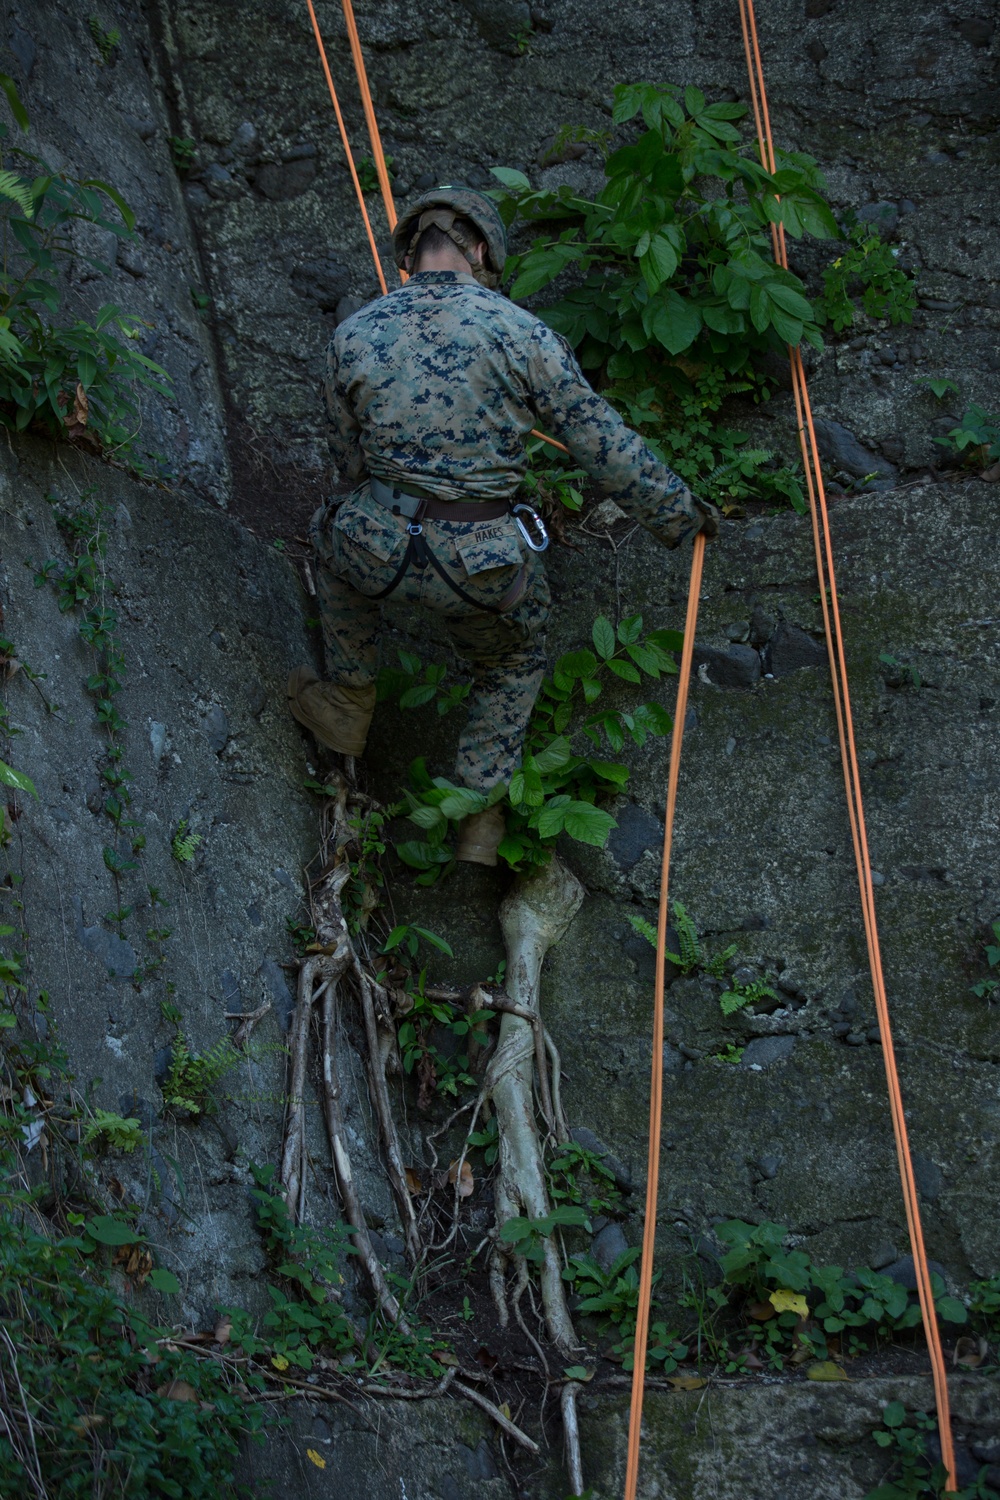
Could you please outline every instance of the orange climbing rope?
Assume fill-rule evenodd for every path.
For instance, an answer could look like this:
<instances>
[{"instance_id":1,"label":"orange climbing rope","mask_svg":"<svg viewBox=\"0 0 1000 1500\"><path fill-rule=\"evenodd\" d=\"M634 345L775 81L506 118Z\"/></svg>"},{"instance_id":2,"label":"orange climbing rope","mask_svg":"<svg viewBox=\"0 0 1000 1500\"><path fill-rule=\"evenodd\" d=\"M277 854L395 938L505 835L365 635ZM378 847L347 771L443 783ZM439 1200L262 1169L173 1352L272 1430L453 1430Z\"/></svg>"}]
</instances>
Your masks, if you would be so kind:
<instances>
[{"instance_id":1,"label":"orange climbing rope","mask_svg":"<svg viewBox=\"0 0 1000 1500\"><path fill-rule=\"evenodd\" d=\"M906 1217L916 1274L917 1288L931 1361L947 1490L957 1488L945 1362L938 1328L893 1041L877 927L871 869L825 493L805 373L799 348L789 348L798 429L806 476L823 615L829 657L850 824L860 889L863 920L879 1026ZM637 1479L655 1224L656 1182L659 1170L659 1127L662 1091L662 999L666 920L666 888L676 789L674 757L672 752L668 789L654 1010L649 1175L632 1392L625 1500L635 1500ZM753 0L738 0L754 115L762 163L773 174L776 166ZM775 262L787 269L784 227L771 225ZM682 723L679 690L678 725ZM689 622L694 609L689 598Z\"/></svg>"},{"instance_id":2,"label":"orange climbing rope","mask_svg":"<svg viewBox=\"0 0 1000 1500\"><path fill-rule=\"evenodd\" d=\"M322 65L335 113L341 138L364 224L382 293L386 294L387 286L365 200L351 150L344 121L312 0L306 1Z\"/></svg>"},{"instance_id":3,"label":"orange climbing rope","mask_svg":"<svg viewBox=\"0 0 1000 1500\"><path fill-rule=\"evenodd\" d=\"M628 1500L634 1500L637 1480L656 1228L662 1112L665 954L668 917L668 883L681 754L703 567L705 540L704 533L697 533L694 542L669 764L657 934L657 961L655 974L648 1163L642 1254L635 1340L625 1495Z\"/></svg>"},{"instance_id":4,"label":"orange climbing rope","mask_svg":"<svg viewBox=\"0 0 1000 1500\"><path fill-rule=\"evenodd\" d=\"M946 1489L957 1488L946 1367L938 1326L893 1040L878 933L859 766L853 723L827 505L806 379L800 349L789 349L799 435L807 482L819 582L849 814L872 982L875 998L906 1217L916 1274L917 1289L932 1367ZM762 163L773 173L775 162L753 0L738 0ZM778 225L773 235L776 261L787 269L784 228Z\"/></svg>"}]
</instances>

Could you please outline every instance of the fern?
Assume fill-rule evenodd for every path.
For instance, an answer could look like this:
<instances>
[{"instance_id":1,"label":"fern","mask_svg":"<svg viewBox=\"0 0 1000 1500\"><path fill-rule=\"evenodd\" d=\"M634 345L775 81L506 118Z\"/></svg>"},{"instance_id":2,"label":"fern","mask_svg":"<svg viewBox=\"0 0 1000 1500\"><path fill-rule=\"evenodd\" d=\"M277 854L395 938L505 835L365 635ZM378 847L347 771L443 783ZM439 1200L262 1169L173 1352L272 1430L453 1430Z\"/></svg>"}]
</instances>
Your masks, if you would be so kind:
<instances>
[{"instance_id":1,"label":"fern","mask_svg":"<svg viewBox=\"0 0 1000 1500\"><path fill-rule=\"evenodd\" d=\"M172 857L180 863L190 863L193 859L195 853L203 841L203 835L188 831L187 819L181 819L171 841L171 849Z\"/></svg>"},{"instance_id":2,"label":"fern","mask_svg":"<svg viewBox=\"0 0 1000 1500\"><path fill-rule=\"evenodd\" d=\"M141 1123L137 1118L121 1116L98 1108L86 1125L82 1142L84 1146L94 1144L131 1153L144 1141L144 1134Z\"/></svg>"},{"instance_id":3,"label":"fern","mask_svg":"<svg viewBox=\"0 0 1000 1500\"><path fill-rule=\"evenodd\" d=\"M759 1003L763 998L779 999L777 992L764 981L758 980L746 985L736 984L720 996L720 1004L723 1014L728 1016L748 1005Z\"/></svg>"},{"instance_id":4,"label":"fern","mask_svg":"<svg viewBox=\"0 0 1000 1500\"><path fill-rule=\"evenodd\" d=\"M192 1054L183 1033L178 1032L172 1045L169 1069L161 1089L165 1104L172 1108L182 1108L195 1115L211 1111L214 1106L209 1094L216 1083L241 1060L229 1037L222 1037L204 1054Z\"/></svg>"},{"instance_id":5,"label":"fern","mask_svg":"<svg viewBox=\"0 0 1000 1500\"><path fill-rule=\"evenodd\" d=\"M666 957L686 974L691 973L703 963L704 953L695 925L682 903L676 901L673 905L674 920L680 950L679 954L667 952Z\"/></svg>"},{"instance_id":6,"label":"fern","mask_svg":"<svg viewBox=\"0 0 1000 1500\"><path fill-rule=\"evenodd\" d=\"M34 197L29 180L12 171L6 170L0 170L0 194L8 200L16 203L26 218L32 218L34 211Z\"/></svg>"},{"instance_id":7,"label":"fern","mask_svg":"<svg viewBox=\"0 0 1000 1500\"><path fill-rule=\"evenodd\" d=\"M724 992L720 997L720 1006L724 1015L728 1016L735 1013L746 1006L749 1002L750 998L746 992L740 989L734 989Z\"/></svg>"}]
</instances>

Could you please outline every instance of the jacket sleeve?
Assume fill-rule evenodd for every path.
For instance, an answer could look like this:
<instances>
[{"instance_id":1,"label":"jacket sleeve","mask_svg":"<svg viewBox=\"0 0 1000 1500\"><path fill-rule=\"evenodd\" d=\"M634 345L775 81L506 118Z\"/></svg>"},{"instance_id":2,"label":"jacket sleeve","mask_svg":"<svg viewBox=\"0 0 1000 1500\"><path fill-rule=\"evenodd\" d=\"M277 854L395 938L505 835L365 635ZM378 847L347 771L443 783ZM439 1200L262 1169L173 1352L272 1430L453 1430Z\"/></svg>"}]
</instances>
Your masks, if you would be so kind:
<instances>
[{"instance_id":1,"label":"jacket sleeve","mask_svg":"<svg viewBox=\"0 0 1000 1500\"><path fill-rule=\"evenodd\" d=\"M322 392L327 425L327 436L330 453L342 483L355 484L367 476L367 464L360 442L360 426L347 400L339 379L338 356L335 338L328 346Z\"/></svg>"},{"instance_id":2,"label":"jacket sleeve","mask_svg":"<svg viewBox=\"0 0 1000 1500\"><path fill-rule=\"evenodd\" d=\"M638 434L629 428L615 409L590 388L567 341L540 321L531 334L528 358L528 375L531 403L544 429L566 445L575 461L586 471L597 486L666 546L673 549L704 526L707 516L717 518L715 508L694 496L685 483L654 455Z\"/></svg>"}]
</instances>

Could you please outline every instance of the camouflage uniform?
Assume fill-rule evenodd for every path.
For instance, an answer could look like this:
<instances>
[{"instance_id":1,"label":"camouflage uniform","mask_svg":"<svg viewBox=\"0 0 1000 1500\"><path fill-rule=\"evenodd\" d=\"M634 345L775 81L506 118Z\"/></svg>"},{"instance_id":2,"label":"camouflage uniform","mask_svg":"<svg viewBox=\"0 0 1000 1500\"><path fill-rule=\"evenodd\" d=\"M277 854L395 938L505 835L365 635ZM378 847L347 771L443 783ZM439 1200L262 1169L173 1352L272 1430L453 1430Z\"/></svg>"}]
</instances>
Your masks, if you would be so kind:
<instances>
[{"instance_id":1,"label":"camouflage uniform","mask_svg":"<svg viewBox=\"0 0 1000 1500\"><path fill-rule=\"evenodd\" d=\"M707 509L586 382L566 341L530 313L461 272L417 272L404 286L368 305L339 326L329 347L324 389L331 452L342 479L360 486L346 501L332 501L314 516L313 535L320 561L318 588L329 678L359 688L375 681L379 606L368 597L389 585L404 555L407 522L370 497L367 475L448 502L513 500L527 467L524 438L535 425L564 443L597 486L670 548L700 529ZM499 605L524 566L524 588L518 603L500 616L464 603L431 568L409 570L395 593L441 614L454 644L471 662L474 680L470 719L460 743L457 771L460 782L483 791L510 777L519 760L524 732L543 674L542 630L549 611L549 595L540 558L525 547L512 517L485 522L422 521L431 550L465 592L484 605Z\"/></svg>"}]
</instances>

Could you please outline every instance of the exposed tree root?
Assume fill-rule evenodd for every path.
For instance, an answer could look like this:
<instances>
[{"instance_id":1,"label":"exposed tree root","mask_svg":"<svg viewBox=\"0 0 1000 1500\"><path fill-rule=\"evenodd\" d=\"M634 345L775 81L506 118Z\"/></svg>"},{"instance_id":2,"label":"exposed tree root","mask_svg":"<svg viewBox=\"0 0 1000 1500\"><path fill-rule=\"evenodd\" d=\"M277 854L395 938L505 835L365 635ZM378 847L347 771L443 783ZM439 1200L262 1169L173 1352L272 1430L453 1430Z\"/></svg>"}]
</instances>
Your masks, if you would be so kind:
<instances>
[{"instance_id":1,"label":"exposed tree root","mask_svg":"<svg viewBox=\"0 0 1000 1500\"><path fill-rule=\"evenodd\" d=\"M498 1118L499 1170L495 1192L498 1230L513 1217L544 1218L550 1211L540 1143L533 1107L533 1065L541 1055L540 1079L547 1076L544 1039L539 1014L539 982L542 963L548 949L563 937L583 899L583 886L554 856L550 864L528 878L519 879L501 907L500 918L507 951L507 986L512 1005L503 1016L498 1047L490 1061L484 1086ZM550 1339L561 1352L569 1353L577 1343L564 1295L558 1252L551 1237L544 1238L540 1278L544 1315ZM557 1138L555 1112L551 1094L540 1086L543 1115L546 1100L553 1138ZM496 1293L496 1275L490 1279Z\"/></svg>"}]
</instances>

